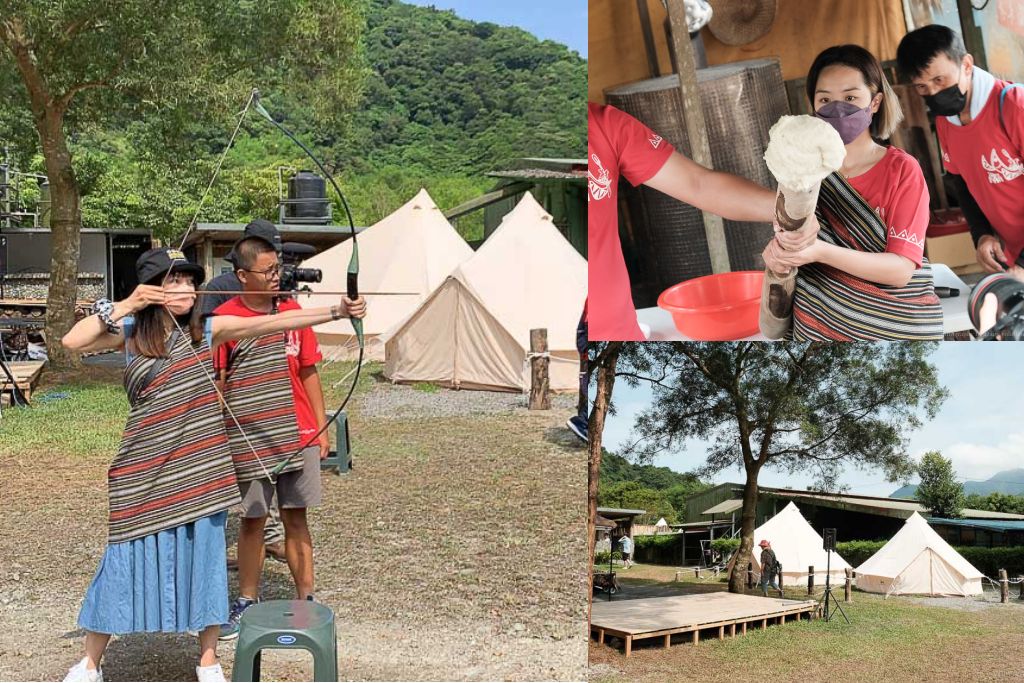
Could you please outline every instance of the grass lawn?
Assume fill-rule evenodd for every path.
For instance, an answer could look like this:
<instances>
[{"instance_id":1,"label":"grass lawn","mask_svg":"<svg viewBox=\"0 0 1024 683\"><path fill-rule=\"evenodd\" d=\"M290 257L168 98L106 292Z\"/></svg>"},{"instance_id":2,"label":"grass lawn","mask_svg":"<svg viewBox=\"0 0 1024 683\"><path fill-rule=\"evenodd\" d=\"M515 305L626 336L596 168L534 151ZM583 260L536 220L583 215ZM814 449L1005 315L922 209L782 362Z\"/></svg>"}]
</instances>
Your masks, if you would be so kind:
<instances>
[{"instance_id":1,"label":"grass lawn","mask_svg":"<svg viewBox=\"0 0 1024 683\"><path fill-rule=\"evenodd\" d=\"M665 651L655 639L634 644L632 657L626 659L619 649L590 642L591 680L606 683L625 681L728 681L758 679L777 681L848 681L862 683L877 681L1003 681L1024 680L1024 664L1016 654L1024 644L1024 604L1014 601L1007 605L966 601L955 603L900 597L890 598L854 591L853 603L843 605L852 623L846 624L840 617L828 623L823 620L792 622L723 641L703 641L697 646L680 643ZM690 571L682 582L672 582L676 568L637 565L618 574L626 596L633 589L641 592L658 583L668 591L684 593L727 588L725 583L712 580L697 582ZM806 589L787 589L786 598L807 599Z\"/></svg>"},{"instance_id":2,"label":"grass lawn","mask_svg":"<svg viewBox=\"0 0 1024 683\"><path fill-rule=\"evenodd\" d=\"M63 453L74 459L100 458L109 461L117 451L129 409L126 393L121 385L121 370L88 367L70 376L46 373L33 395L33 406L29 409L5 409L0 424L6 446L0 448L0 459L7 457L19 458L34 452ZM326 405L330 411L337 407L351 384L352 376L346 377L355 365L355 361L340 361L321 364L321 376ZM361 369L358 391L365 391L374 382L372 374L379 369L379 364L368 363ZM343 379L337 388L332 385Z\"/></svg>"},{"instance_id":3,"label":"grass lawn","mask_svg":"<svg viewBox=\"0 0 1024 683\"><path fill-rule=\"evenodd\" d=\"M586 453L563 423L576 404L559 399L551 411L528 411L515 395L392 385L381 378L379 363L365 366L349 410L354 466L348 475L323 474L323 505L310 512L318 599L336 612L340 672L344 680L582 680L586 675L586 524L585 519ZM50 401L37 400L30 409L5 410L0 428L0 470L5 476L4 512L0 516L0 680L59 680L80 655L82 632L75 626L81 599L96 570L107 529L106 470L119 442L128 408L116 369L88 368L61 378L49 373L34 397L60 393ZM197 641L186 634L135 634L114 640L103 663L107 680L193 680ZM280 652L264 657L264 680L311 680L311 659ZM353 362L334 362L320 368L328 407L334 409L348 389ZM290 598L294 590L286 566L272 561L264 567L263 598ZM234 643L222 643L218 651L230 679ZM237 574L229 573L229 591L237 592ZM232 513L228 523L228 542L234 538Z\"/></svg>"}]
</instances>

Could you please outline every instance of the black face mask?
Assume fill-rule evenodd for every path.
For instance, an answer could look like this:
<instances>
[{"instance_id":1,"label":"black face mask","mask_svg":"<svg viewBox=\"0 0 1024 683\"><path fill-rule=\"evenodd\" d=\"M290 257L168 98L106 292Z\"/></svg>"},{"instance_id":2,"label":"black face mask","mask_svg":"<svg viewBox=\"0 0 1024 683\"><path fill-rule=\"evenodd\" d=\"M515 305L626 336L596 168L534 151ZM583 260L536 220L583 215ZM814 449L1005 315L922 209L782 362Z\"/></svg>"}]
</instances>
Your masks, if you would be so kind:
<instances>
[{"instance_id":1,"label":"black face mask","mask_svg":"<svg viewBox=\"0 0 1024 683\"><path fill-rule=\"evenodd\" d=\"M937 116L955 116L960 114L964 109L966 102L966 94L960 91L958 83L953 85L936 93L933 95L925 96L924 99L930 111Z\"/></svg>"}]
</instances>

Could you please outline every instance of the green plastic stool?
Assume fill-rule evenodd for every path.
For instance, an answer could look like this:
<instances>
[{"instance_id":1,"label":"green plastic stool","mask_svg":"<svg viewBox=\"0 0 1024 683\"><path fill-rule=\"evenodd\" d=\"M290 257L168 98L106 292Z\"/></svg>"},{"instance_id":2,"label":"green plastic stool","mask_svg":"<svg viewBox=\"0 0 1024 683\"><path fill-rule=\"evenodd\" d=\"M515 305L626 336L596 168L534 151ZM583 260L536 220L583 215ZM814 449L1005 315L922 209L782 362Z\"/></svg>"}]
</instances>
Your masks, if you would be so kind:
<instances>
[{"instance_id":1,"label":"green plastic stool","mask_svg":"<svg viewBox=\"0 0 1024 683\"><path fill-rule=\"evenodd\" d=\"M261 650L266 649L304 649L312 654L314 662L313 681L338 681L336 636L333 612L324 605L310 601L288 600L273 600L255 604L244 611L241 621L232 676L232 681L260 681Z\"/></svg>"}]
</instances>

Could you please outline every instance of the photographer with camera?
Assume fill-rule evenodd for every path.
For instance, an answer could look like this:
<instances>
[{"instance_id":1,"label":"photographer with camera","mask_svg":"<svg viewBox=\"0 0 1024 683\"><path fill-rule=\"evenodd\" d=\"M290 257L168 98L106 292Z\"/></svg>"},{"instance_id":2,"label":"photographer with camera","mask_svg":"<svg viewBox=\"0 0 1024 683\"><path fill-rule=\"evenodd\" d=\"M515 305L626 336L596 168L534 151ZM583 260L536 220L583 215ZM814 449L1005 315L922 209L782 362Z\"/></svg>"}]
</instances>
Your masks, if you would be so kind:
<instances>
[{"instance_id":1,"label":"photographer with camera","mask_svg":"<svg viewBox=\"0 0 1024 683\"><path fill-rule=\"evenodd\" d=\"M255 219L245 226L242 239L237 241L225 259L238 269L237 250L242 241L251 238L256 238L264 241L280 253L282 244L279 232L272 222L262 219ZM284 529L275 503L270 510L267 522L264 528L264 542L265 554L281 562L286 562L284 542ZM242 284L234 270L212 278L203 289L208 292L236 292L242 290ZM235 294L219 294L201 297L197 305L200 306L200 314L203 320L214 313L217 308L235 296ZM215 383L223 394L226 368L217 365L221 355L215 353L214 359ZM237 569L237 560L228 559L229 569Z\"/></svg>"},{"instance_id":2,"label":"photographer with camera","mask_svg":"<svg viewBox=\"0 0 1024 683\"><path fill-rule=\"evenodd\" d=\"M242 496L242 519L238 543L239 575L239 596L232 605L230 619L221 628L221 640L236 637L242 612L257 601L263 562L263 527L275 496L284 525L286 558L294 580L298 600L312 599L314 574L312 544L306 517L306 508L319 506L321 501L320 461L329 453L329 434L324 430L316 443L307 446L274 483L256 473L249 478L238 472ZM286 333L284 341L266 339L262 345L226 344L217 350L217 366L226 368L226 397L229 404L237 401L266 415L269 420L287 411L293 434L296 426L300 442L304 444L325 426L326 420L323 392L316 364L322 357L313 329L307 328ZM277 251L266 240L252 236L237 244L237 275L245 293L226 302L214 311L215 315L256 316L270 312L273 307L269 293L279 291L283 267ZM265 391L261 373L268 377L287 372L291 387L290 395L272 397ZM293 298L285 298L278 304L281 313L302 308Z\"/></svg>"}]
</instances>

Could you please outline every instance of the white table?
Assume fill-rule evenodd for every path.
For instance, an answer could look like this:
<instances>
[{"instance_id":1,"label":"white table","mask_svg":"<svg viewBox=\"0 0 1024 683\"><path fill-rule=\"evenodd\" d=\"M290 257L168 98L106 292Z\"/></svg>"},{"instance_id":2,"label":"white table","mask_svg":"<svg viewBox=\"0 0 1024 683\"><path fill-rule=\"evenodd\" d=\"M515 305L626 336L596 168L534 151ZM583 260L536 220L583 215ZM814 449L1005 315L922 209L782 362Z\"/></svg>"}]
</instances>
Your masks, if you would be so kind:
<instances>
[{"instance_id":1,"label":"white table","mask_svg":"<svg viewBox=\"0 0 1024 683\"><path fill-rule=\"evenodd\" d=\"M931 264L934 284L959 290L959 296L952 298L939 298L943 314L943 328L945 334L973 329L967 310L967 303L971 289L945 264ZM677 330L669 312L656 307L637 310L638 322L646 328L650 327L649 341L694 341ZM768 338L759 333L742 340L768 341Z\"/></svg>"}]
</instances>

